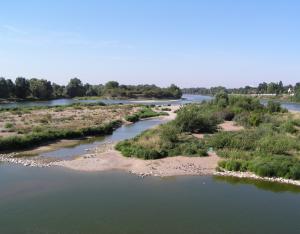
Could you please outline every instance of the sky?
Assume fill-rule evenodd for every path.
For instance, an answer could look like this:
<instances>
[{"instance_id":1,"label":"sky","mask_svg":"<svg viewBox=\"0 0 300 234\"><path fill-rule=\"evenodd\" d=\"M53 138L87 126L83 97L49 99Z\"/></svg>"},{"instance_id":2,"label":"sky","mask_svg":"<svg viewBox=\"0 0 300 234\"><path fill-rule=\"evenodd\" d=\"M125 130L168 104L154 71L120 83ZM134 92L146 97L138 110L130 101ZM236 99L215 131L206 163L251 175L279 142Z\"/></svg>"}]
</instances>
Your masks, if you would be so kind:
<instances>
[{"instance_id":1,"label":"sky","mask_svg":"<svg viewBox=\"0 0 300 234\"><path fill-rule=\"evenodd\" d=\"M155 84L161 86L167 86L173 83L183 87L206 87L222 85L228 87L238 87L248 85L256 85L261 82L282 81L286 84L300 82L300 1L296 0L181 0L143 0L51 0L46 1L34 0L0 0L0 76L13 79L19 76L47 79L60 84L66 84L70 78L78 77L85 83L97 84L115 80L123 84Z\"/></svg>"}]
</instances>

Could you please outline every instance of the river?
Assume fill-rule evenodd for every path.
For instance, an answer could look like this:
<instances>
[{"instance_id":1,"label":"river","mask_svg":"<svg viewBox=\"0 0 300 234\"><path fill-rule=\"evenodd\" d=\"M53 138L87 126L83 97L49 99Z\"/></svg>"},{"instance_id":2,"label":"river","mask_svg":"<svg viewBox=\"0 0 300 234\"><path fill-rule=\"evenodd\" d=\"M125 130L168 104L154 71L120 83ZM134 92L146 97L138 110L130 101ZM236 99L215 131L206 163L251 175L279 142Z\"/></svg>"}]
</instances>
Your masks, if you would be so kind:
<instances>
[{"instance_id":1,"label":"river","mask_svg":"<svg viewBox=\"0 0 300 234\"><path fill-rule=\"evenodd\" d=\"M67 105L75 103L93 103L102 102L106 104L120 104L118 103L127 104L133 104L137 103L144 104L167 105L171 104L172 105L201 102L205 100L210 100L214 98L210 96L184 94L182 99L174 100L151 100L153 101L145 100L123 100L113 99L115 100L107 99L79 100L62 98L64 99L58 99L46 101L28 101L13 103L4 103L0 104L0 108L9 108L22 107L43 106L52 106ZM280 102L283 107L289 110L300 111L300 103ZM265 100L260 100L264 105L268 102Z\"/></svg>"},{"instance_id":2,"label":"river","mask_svg":"<svg viewBox=\"0 0 300 234\"><path fill-rule=\"evenodd\" d=\"M62 233L66 234L87 233L123 233L140 234L161 233L165 234L200 233L273 233L299 233L300 229L300 192L299 188L274 183L241 181L207 176L197 177L183 177L159 178L149 177L142 179L137 176L116 171L101 173L90 173L76 172L58 168L31 168L0 164L0 233L31 233Z\"/></svg>"},{"instance_id":3,"label":"river","mask_svg":"<svg viewBox=\"0 0 300 234\"><path fill-rule=\"evenodd\" d=\"M225 177L203 176L181 176L165 178L147 177L143 179L138 176L118 171L96 173L81 172L60 168L32 168L4 163L0 163L0 233L28 233L32 234L39 233L138 233L161 233L165 234L188 233L276 233L300 233L300 188L290 185ZM164 121L156 119L152 119L121 127L109 136L92 140L68 149L64 148L43 154L39 156L66 159L70 159L77 155L84 153L86 148L92 148L104 143L133 137L143 131ZM202 97L191 95L181 102L196 102L201 101Z\"/></svg>"},{"instance_id":4,"label":"river","mask_svg":"<svg viewBox=\"0 0 300 234\"><path fill-rule=\"evenodd\" d=\"M22 107L45 106L51 106L68 105L76 103L95 103L102 102L106 104L120 104L118 103L127 104L137 104L135 103L144 104L166 105L171 104L181 104L193 102L200 102L204 100L209 100L213 98L209 96L195 95L183 95L182 99L174 100L132 100L110 99L98 99L84 100L68 99L64 98L60 99L56 99L47 101L28 101L12 103L4 103L0 104L0 108L11 108Z\"/></svg>"}]
</instances>

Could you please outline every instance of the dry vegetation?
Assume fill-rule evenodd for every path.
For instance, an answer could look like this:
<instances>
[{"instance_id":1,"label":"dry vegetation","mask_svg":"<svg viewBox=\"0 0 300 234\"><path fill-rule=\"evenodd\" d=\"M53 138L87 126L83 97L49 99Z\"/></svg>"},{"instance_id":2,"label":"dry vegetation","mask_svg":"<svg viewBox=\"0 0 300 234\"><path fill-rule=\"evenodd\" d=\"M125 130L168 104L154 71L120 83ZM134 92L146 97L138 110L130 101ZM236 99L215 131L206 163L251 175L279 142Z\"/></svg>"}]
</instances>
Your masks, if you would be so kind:
<instances>
[{"instance_id":1,"label":"dry vegetation","mask_svg":"<svg viewBox=\"0 0 300 234\"><path fill-rule=\"evenodd\" d=\"M124 117L137 111L138 107L131 105L96 106L89 106L79 105L77 106L61 107L38 109L25 109L10 111L0 112L1 117L0 120L0 137L28 134L28 133L41 131L43 129L79 129L93 126L97 126L114 120L123 119Z\"/></svg>"}]
</instances>

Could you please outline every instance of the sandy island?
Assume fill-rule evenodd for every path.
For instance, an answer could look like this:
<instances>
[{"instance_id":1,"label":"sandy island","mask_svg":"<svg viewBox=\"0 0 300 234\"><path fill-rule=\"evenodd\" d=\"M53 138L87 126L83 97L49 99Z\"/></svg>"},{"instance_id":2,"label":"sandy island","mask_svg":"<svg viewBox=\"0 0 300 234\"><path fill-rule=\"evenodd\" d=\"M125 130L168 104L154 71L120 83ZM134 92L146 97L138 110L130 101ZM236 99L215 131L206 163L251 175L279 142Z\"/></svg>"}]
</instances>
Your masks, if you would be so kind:
<instances>
[{"instance_id":1,"label":"sandy island","mask_svg":"<svg viewBox=\"0 0 300 234\"><path fill-rule=\"evenodd\" d=\"M146 160L135 158L129 158L125 157L119 152L114 149L114 144L111 144L104 150L100 148L96 148L93 152L82 156L76 159L68 161L61 161L53 163L53 165L65 167L70 169L90 172L95 171L122 170L142 176L146 176L148 175L164 177L164 176L187 175L204 175L213 174L220 158L214 152L210 152L208 157L193 157L179 156L153 160ZM174 111L180 107L176 105L177 106L170 106L171 111L168 111L169 115L161 117L162 118L169 121L175 119L176 115ZM227 123L228 126L232 127L235 125Z\"/></svg>"}]
</instances>

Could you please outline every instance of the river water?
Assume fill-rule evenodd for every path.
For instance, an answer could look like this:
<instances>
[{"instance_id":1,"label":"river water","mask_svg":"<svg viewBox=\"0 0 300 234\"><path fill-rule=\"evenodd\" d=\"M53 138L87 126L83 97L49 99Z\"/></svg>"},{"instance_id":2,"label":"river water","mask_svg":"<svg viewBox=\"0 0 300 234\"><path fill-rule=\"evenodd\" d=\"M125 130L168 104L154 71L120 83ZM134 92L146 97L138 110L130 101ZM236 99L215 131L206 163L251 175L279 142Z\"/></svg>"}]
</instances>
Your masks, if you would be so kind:
<instances>
[{"instance_id":1,"label":"river water","mask_svg":"<svg viewBox=\"0 0 300 234\"><path fill-rule=\"evenodd\" d=\"M12 103L4 103L0 104L0 108L8 108L23 107L44 106L51 106L68 105L76 103L95 103L102 102L106 104L120 104L118 103L127 104L136 104L134 103L147 104L163 105L172 104L181 104L193 102L200 102L204 100L209 100L213 98L209 96L195 95L183 95L182 99L174 100L151 100L153 101L145 100L121 100L115 99L113 100L109 99L85 100L65 99L67 98L44 101L28 101Z\"/></svg>"},{"instance_id":2,"label":"river water","mask_svg":"<svg viewBox=\"0 0 300 234\"><path fill-rule=\"evenodd\" d=\"M23 102L11 103L0 104L0 108L10 108L21 107L44 106L52 106L67 105L75 103L92 103L103 102L107 104L120 104L118 103L127 104L133 104L137 103L144 104L165 105L172 104L170 105L181 104L201 102L205 100L210 100L214 97L200 95L196 95L184 94L182 99L176 100L154 100L149 102L149 100L138 100L140 101L132 100L114 100L106 99L88 100L84 100L66 99L66 98L47 101L27 101ZM300 104L298 103L284 102L280 102L285 109L296 111L300 111ZM265 100L260 101L264 104L268 102Z\"/></svg>"},{"instance_id":3,"label":"river water","mask_svg":"<svg viewBox=\"0 0 300 234\"><path fill-rule=\"evenodd\" d=\"M99 173L87 173L71 171L57 168L30 168L0 164L0 233L26 233L30 234L41 233L62 233L66 234L87 233L120 233L141 234L160 233L164 234L215 233L273 233L300 233L300 227L300 192L299 188L274 183L233 180L229 178L218 178L207 176L159 178L149 177L142 179L134 175L115 171Z\"/></svg>"}]
</instances>

